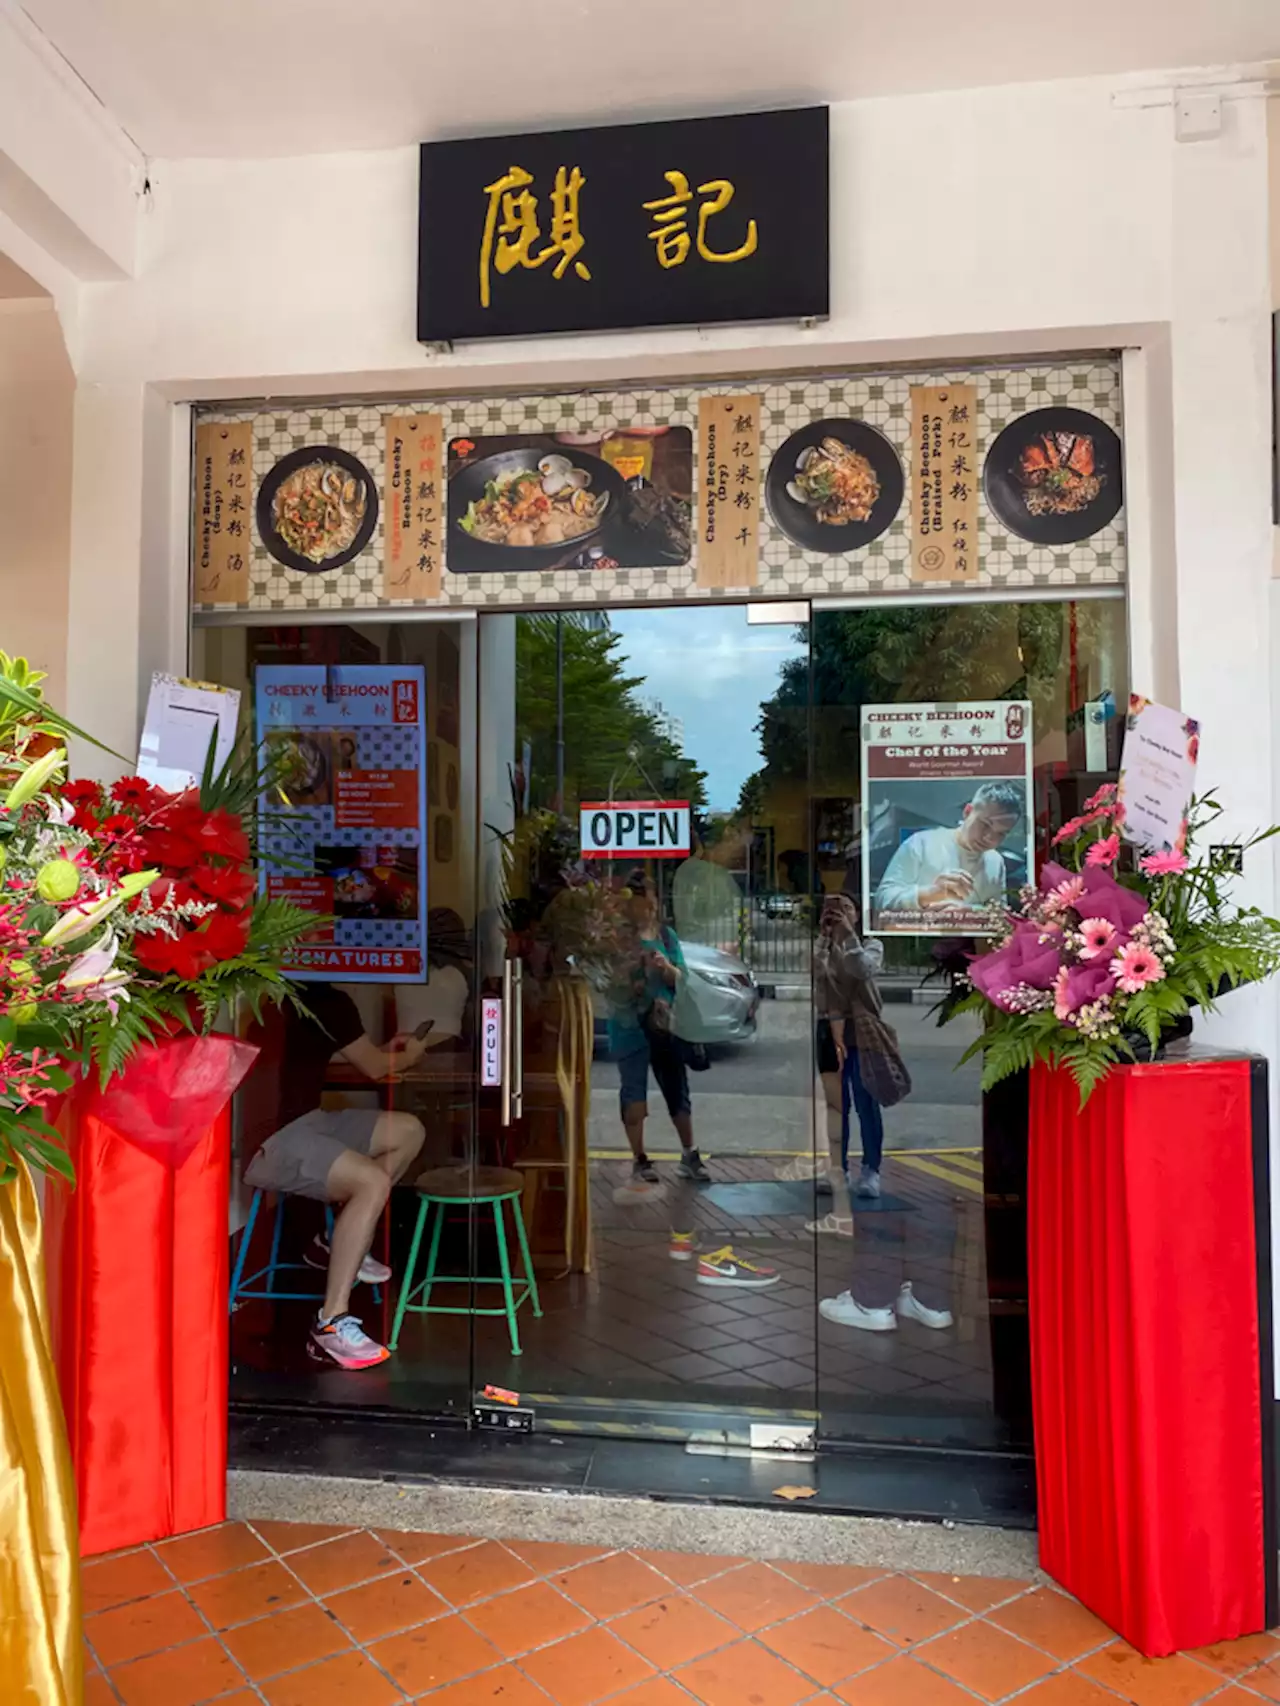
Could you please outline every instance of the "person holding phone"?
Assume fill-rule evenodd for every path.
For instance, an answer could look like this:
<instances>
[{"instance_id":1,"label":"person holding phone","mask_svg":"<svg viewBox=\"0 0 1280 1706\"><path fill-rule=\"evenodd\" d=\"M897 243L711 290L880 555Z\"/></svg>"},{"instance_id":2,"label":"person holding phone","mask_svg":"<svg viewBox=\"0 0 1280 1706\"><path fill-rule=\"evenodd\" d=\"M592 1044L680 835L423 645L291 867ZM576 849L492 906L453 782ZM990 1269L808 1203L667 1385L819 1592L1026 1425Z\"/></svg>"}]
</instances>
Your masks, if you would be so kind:
<instances>
[{"instance_id":1,"label":"person holding phone","mask_svg":"<svg viewBox=\"0 0 1280 1706\"><path fill-rule=\"evenodd\" d=\"M350 1295L355 1283L386 1284L392 1271L368 1253L392 1185L402 1178L422 1147L425 1133L421 1121L406 1112L349 1108L325 1111L320 1105L330 1062L336 1053L370 1080L383 1083L398 1078L422 1057L432 1022L426 1019L413 1033L395 1035L385 1047L372 1042L351 996L327 983L304 984L300 997L307 1011L287 1007L281 1081L280 1128L264 1143L245 1170L245 1181L251 1188L299 1195L339 1206L331 1242L319 1233L303 1257L311 1265L327 1270L325 1298L309 1333L308 1349L313 1358L355 1371L386 1361L389 1351L365 1333L358 1318L350 1313Z\"/></svg>"}]
</instances>

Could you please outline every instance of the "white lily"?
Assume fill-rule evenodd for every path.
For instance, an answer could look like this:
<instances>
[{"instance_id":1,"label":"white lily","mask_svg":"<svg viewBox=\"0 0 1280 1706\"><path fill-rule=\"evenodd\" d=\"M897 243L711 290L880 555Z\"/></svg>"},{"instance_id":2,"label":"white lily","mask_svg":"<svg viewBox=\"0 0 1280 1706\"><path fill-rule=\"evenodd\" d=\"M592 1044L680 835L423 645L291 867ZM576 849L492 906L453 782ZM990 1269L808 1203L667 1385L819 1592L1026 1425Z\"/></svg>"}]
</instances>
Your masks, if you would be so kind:
<instances>
[{"instance_id":1,"label":"white lily","mask_svg":"<svg viewBox=\"0 0 1280 1706\"><path fill-rule=\"evenodd\" d=\"M49 947L64 945L95 929L122 905L150 886L160 876L158 871L151 870L132 874L124 878L119 888L91 903L69 908L41 938L43 945Z\"/></svg>"},{"instance_id":2,"label":"white lily","mask_svg":"<svg viewBox=\"0 0 1280 1706\"><path fill-rule=\"evenodd\" d=\"M14 811L36 796L65 764L65 754L61 749L55 748L34 761L25 769L8 791L3 802L4 808Z\"/></svg>"},{"instance_id":3,"label":"white lily","mask_svg":"<svg viewBox=\"0 0 1280 1706\"><path fill-rule=\"evenodd\" d=\"M98 942L77 957L65 973L61 983L69 991L89 991L110 977L127 980L127 972L113 973L113 967L119 951L119 940L109 926Z\"/></svg>"}]
</instances>

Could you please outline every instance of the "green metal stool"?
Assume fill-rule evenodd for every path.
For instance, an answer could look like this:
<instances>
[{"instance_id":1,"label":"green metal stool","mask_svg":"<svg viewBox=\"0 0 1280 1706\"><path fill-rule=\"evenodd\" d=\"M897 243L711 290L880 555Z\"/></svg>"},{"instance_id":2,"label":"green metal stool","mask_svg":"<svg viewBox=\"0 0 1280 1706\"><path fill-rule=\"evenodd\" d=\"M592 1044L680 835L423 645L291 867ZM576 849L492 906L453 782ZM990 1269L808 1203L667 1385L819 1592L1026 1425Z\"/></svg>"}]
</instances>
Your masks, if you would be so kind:
<instances>
[{"instance_id":1,"label":"green metal stool","mask_svg":"<svg viewBox=\"0 0 1280 1706\"><path fill-rule=\"evenodd\" d=\"M405 1313L506 1317L514 1356L522 1354L516 1315L525 1300L531 1301L535 1318L543 1315L519 1199L523 1189L522 1175L510 1170L482 1167L476 1170L454 1167L429 1170L413 1182L421 1201L388 1348L396 1350ZM500 1276L437 1274L438 1254L446 1213L458 1204L492 1208L497 1242ZM443 1283L468 1283L473 1286L502 1285L503 1307L451 1306L430 1303L432 1288ZM507 1240L504 1205L509 1204L523 1266L523 1281L513 1278ZM423 1279L414 1284L414 1278L421 1244L433 1207L436 1211Z\"/></svg>"}]
</instances>

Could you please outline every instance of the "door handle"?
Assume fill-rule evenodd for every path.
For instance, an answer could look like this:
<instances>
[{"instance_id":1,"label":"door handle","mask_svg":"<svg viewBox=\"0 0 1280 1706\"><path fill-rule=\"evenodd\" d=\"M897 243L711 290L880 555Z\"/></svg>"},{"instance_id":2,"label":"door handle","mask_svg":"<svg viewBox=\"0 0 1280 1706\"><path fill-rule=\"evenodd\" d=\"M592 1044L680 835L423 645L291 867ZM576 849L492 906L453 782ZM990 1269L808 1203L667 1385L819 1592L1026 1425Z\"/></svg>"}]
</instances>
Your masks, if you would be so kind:
<instances>
[{"instance_id":1,"label":"door handle","mask_svg":"<svg viewBox=\"0 0 1280 1706\"><path fill-rule=\"evenodd\" d=\"M501 1099L500 1123L504 1128L512 1124L513 1110L513 1088L512 1079L514 1051L512 1045L514 968L517 962L508 959L503 962L500 1057Z\"/></svg>"},{"instance_id":2,"label":"door handle","mask_svg":"<svg viewBox=\"0 0 1280 1706\"><path fill-rule=\"evenodd\" d=\"M513 1119L523 1118L524 1074L523 977L523 962L519 958L509 963L511 970L511 1113Z\"/></svg>"}]
</instances>

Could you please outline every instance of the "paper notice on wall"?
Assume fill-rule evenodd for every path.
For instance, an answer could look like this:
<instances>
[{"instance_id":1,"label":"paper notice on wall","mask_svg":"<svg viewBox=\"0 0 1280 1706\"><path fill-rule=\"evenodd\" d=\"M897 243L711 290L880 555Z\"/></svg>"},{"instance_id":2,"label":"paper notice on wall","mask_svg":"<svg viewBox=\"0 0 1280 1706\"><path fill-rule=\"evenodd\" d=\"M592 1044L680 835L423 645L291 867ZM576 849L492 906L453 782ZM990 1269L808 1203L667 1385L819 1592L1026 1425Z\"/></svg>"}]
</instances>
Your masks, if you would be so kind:
<instances>
[{"instance_id":1,"label":"paper notice on wall","mask_svg":"<svg viewBox=\"0 0 1280 1706\"><path fill-rule=\"evenodd\" d=\"M977 387L971 384L911 387L911 436L910 519L912 534L911 574L914 580L926 582L970 582L978 577L978 505L979 467L976 446Z\"/></svg>"},{"instance_id":2,"label":"paper notice on wall","mask_svg":"<svg viewBox=\"0 0 1280 1706\"><path fill-rule=\"evenodd\" d=\"M211 684L189 681L158 672L153 675L139 750L137 775L174 793L197 785L204 772L211 742L214 747L215 773L222 768L234 747L240 702L239 691Z\"/></svg>"},{"instance_id":3,"label":"paper notice on wall","mask_svg":"<svg viewBox=\"0 0 1280 1706\"><path fill-rule=\"evenodd\" d=\"M195 530L193 596L197 605L242 605L248 601L251 546L253 422L199 423L195 438Z\"/></svg>"},{"instance_id":4,"label":"paper notice on wall","mask_svg":"<svg viewBox=\"0 0 1280 1706\"><path fill-rule=\"evenodd\" d=\"M760 451L760 396L711 396L699 400L698 452L697 583L702 588L751 587L759 581Z\"/></svg>"},{"instance_id":5,"label":"paper notice on wall","mask_svg":"<svg viewBox=\"0 0 1280 1706\"><path fill-rule=\"evenodd\" d=\"M1180 711L1154 703L1136 694L1130 696L1118 788L1122 833L1128 841L1148 850L1185 852L1199 746L1200 724Z\"/></svg>"},{"instance_id":6,"label":"paper notice on wall","mask_svg":"<svg viewBox=\"0 0 1280 1706\"><path fill-rule=\"evenodd\" d=\"M442 461L442 418L436 414L393 415L385 419L385 463L383 503L385 535L383 593L389 601L435 600L441 595L444 546L444 511Z\"/></svg>"}]
</instances>

